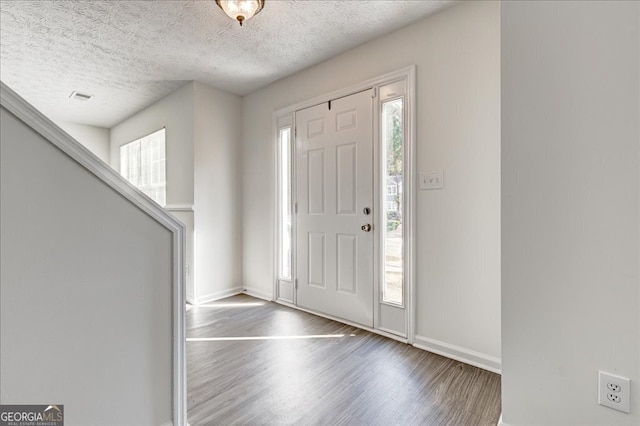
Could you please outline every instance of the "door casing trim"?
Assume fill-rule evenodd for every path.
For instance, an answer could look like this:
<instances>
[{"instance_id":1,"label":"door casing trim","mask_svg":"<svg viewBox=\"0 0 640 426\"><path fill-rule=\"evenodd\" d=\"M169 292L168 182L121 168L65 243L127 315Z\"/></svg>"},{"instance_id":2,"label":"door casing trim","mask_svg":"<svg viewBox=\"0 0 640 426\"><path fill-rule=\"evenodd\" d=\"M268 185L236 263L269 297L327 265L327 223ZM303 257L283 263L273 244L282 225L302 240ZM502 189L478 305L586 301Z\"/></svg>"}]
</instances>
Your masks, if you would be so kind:
<instances>
[{"instance_id":1,"label":"door casing trim","mask_svg":"<svg viewBox=\"0 0 640 426\"><path fill-rule=\"evenodd\" d=\"M404 79L406 83L406 106L408 110L406 128L406 150L405 155L406 177L404 181L406 194L406 205L405 220L407 229L405 246L405 269L407 288L406 300L407 314L407 339L393 337L413 345L415 339L416 305L415 254L416 174L416 65L407 67L381 75L347 87L337 90L273 111L273 124L274 162L276 169L274 184L276 199L278 184L278 132L282 122L290 122L293 133L295 129L295 111L307 108L369 89L375 88L377 93L378 87ZM278 299L278 253L279 247L278 202L274 202L274 209L272 239L274 246L272 262L273 268L273 299L288 306L305 311L296 305L295 296L292 303ZM380 314L379 243L375 242L374 247L374 310L374 326ZM373 111L374 134L374 162L377 157L375 151L379 150L380 136L377 128L379 121L379 111ZM293 221L292 244L292 276L296 278L296 232L295 221ZM292 136L292 170L296 170L295 157L295 133ZM374 180L379 180L379 167L376 166ZM390 334L375 328L370 330L385 335ZM291 190L292 194L296 194L295 179ZM379 181L374 187L374 194L378 194ZM379 227L379 216L374 223ZM328 317L325 313L320 316Z\"/></svg>"}]
</instances>

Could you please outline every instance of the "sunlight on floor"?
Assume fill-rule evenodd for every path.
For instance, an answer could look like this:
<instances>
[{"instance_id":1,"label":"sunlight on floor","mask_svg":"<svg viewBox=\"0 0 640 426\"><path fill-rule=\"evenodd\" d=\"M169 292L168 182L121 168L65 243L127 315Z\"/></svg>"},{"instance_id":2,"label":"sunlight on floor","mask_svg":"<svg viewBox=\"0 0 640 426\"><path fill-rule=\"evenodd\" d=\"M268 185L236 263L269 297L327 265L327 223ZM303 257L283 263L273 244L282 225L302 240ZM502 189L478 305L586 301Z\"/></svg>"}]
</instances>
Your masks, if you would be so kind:
<instances>
[{"instance_id":1,"label":"sunlight on floor","mask_svg":"<svg viewBox=\"0 0 640 426\"><path fill-rule=\"evenodd\" d=\"M238 341L261 340L286 340L309 339L343 338L344 337L355 337L355 334L329 334L325 335L309 335L287 336L258 336L236 337L222 337L200 338L186 338L187 342L222 341Z\"/></svg>"}]
</instances>

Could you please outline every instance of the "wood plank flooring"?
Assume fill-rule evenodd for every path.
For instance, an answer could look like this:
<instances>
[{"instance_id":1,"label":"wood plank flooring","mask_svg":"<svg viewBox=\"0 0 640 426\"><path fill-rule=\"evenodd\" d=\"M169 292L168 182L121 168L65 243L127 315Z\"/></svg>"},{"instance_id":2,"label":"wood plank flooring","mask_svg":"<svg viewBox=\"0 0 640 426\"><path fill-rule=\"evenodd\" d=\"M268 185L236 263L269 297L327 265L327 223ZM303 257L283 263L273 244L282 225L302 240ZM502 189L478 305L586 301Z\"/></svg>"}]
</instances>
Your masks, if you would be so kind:
<instances>
[{"instance_id":1,"label":"wood plank flooring","mask_svg":"<svg viewBox=\"0 0 640 426\"><path fill-rule=\"evenodd\" d=\"M188 421L191 426L220 425L496 425L500 414L500 376L372 333L280 305L239 294L204 306L191 308L187 313L187 337L213 340L187 341L188 379Z\"/></svg>"}]
</instances>

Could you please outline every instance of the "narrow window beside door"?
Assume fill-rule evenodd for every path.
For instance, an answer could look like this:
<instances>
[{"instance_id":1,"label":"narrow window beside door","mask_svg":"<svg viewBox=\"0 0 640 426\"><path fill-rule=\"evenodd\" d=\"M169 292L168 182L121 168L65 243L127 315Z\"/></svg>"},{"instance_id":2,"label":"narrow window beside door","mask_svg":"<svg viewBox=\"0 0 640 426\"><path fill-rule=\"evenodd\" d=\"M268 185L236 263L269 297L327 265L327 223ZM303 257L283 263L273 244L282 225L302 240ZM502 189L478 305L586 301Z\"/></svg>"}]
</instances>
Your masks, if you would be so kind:
<instances>
[{"instance_id":1,"label":"narrow window beside door","mask_svg":"<svg viewBox=\"0 0 640 426\"><path fill-rule=\"evenodd\" d=\"M121 146L120 149L120 174L144 193L163 207L166 205L166 166L165 143L165 128L144 137Z\"/></svg>"},{"instance_id":2,"label":"narrow window beside door","mask_svg":"<svg viewBox=\"0 0 640 426\"><path fill-rule=\"evenodd\" d=\"M279 183L279 216L280 220L279 227L279 278L285 280L291 280L292 246L292 215L291 192L291 127L280 128L278 135L279 151L279 175L278 179Z\"/></svg>"},{"instance_id":3,"label":"narrow window beside door","mask_svg":"<svg viewBox=\"0 0 640 426\"><path fill-rule=\"evenodd\" d=\"M382 176L387 182L381 186L384 190L382 195L384 211L382 217L384 222L383 255L382 267L384 267L382 292L383 302L399 305L403 305L404 296L403 251L403 161L404 139L403 98L382 102L381 122L382 150L384 171Z\"/></svg>"}]
</instances>

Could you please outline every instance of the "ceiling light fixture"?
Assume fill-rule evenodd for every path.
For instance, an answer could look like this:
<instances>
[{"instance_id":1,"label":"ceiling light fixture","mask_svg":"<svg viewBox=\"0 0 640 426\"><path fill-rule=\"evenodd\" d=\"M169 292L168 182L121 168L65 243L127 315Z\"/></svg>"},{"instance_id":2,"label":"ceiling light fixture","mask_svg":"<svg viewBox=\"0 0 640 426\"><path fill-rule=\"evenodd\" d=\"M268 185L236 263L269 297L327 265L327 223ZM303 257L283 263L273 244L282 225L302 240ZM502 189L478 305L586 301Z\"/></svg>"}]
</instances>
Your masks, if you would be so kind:
<instances>
[{"instance_id":1,"label":"ceiling light fixture","mask_svg":"<svg viewBox=\"0 0 640 426\"><path fill-rule=\"evenodd\" d=\"M216 4L231 18L238 21L241 27L244 22L250 19L262 10L264 6L265 0L216 0Z\"/></svg>"}]
</instances>

